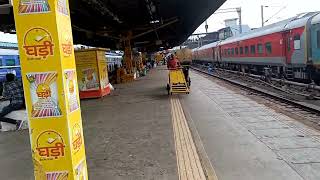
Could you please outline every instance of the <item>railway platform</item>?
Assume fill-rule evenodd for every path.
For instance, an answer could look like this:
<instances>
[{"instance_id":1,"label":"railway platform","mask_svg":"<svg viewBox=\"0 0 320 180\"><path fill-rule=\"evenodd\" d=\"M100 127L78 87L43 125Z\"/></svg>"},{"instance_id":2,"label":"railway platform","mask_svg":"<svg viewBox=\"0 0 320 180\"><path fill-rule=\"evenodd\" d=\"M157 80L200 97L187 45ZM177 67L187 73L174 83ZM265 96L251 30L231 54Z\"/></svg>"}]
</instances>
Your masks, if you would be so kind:
<instances>
[{"instance_id":1,"label":"railway platform","mask_svg":"<svg viewBox=\"0 0 320 180\"><path fill-rule=\"evenodd\" d=\"M305 125L296 119L279 112L274 108L227 84L195 72L191 72L192 85L190 94L186 95L172 96L167 95L166 86L168 73L163 66L152 70L149 75L129 84L117 85L111 95L101 99L86 100L81 102L88 167L89 179L136 180L174 180L178 179L239 180L315 180L320 178L320 132ZM25 130L17 132L0 132L0 179L14 179L18 180L33 179L33 168L29 144L29 133Z\"/></svg>"}]
</instances>

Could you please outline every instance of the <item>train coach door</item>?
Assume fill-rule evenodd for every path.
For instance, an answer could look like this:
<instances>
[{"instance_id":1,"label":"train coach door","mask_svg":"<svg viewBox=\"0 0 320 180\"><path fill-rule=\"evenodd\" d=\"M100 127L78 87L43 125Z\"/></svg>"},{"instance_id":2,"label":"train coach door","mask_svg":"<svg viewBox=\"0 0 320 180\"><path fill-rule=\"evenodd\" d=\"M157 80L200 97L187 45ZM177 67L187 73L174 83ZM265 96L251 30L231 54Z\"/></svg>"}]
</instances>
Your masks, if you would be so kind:
<instances>
[{"instance_id":1,"label":"train coach door","mask_svg":"<svg viewBox=\"0 0 320 180\"><path fill-rule=\"evenodd\" d=\"M222 55L222 53L221 46L218 46L219 50L218 51L219 55L218 56L218 61L221 61Z\"/></svg>"},{"instance_id":2,"label":"train coach door","mask_svg":"<svg viewBox=\"0 0 320 180\"><path fill-rule=\"evenodd\" d=\"M216 48L212 48L212 56L213 62L217 61L216 54Z\"/></svg>"},{"instance_id":3,"label":"train coach door","mask_svg":"<svg viewBox=\"0 0 320 180\"><path fill-rule=\"evenodd\" d=\"M283 39L282 37L282 42L279 43L282 43L283 53L284 58L285 56L285 60L286 64L290 64L291 62L292 47L291 43L292 44L291 36L290 35L290 31L284 31L282 35Z\"/></svg>"},{"instance_id":4,"label":"train coach door","mask_svg":"<svg viewBox=\"0 0 320 180\"><path fill-rule=\"evenodd\" d=\"M319 65L320 63L320 24L316 24L312 26L310 42L311 44L311 50L310 55L312 59L313 63L314 64Z\"/></svg>"}]
</instances>

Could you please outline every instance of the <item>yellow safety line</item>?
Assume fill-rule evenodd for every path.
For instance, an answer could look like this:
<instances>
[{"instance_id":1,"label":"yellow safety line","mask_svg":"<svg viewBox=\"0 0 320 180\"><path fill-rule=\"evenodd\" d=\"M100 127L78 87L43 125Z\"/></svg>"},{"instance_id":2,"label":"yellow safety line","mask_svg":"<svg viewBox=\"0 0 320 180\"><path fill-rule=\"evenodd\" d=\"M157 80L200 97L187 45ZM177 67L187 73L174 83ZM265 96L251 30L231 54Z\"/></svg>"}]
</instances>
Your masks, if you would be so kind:
<instances>
[{"instance_id":1,"label":"yellow safety line","mask_svg":"<svg viewBox=\"0 0 320 180\"><path fill-rule=\"evenodd\" d=\"M171 105L172 119L176 151L177 161L179 180L206 180L205 172L201 164L199 156L197 152L195 144L193 139L185 116L180 102L178 97L171 97Z\"/></svg>"}]
</instances>

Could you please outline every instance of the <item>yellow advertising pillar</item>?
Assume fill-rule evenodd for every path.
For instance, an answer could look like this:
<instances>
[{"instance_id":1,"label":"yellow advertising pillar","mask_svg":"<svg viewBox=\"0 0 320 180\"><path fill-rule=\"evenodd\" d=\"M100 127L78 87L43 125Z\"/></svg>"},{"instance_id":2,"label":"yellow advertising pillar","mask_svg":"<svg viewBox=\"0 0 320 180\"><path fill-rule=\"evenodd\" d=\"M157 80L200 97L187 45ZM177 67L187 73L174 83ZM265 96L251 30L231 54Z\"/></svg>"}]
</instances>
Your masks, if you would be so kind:
<instances>
[{"instance_id":1,"label":"yellow advertising pillar","mask_svg":"<svg viewBox=\"0 0 320 180\"><path fill-rule=\"evenodd\" d=\"M84 180L88 178L87 171L83 133L76 72L70 16L69 5L67 0L13 0L13 4L20 56L24 89L29 121L29 128L33 161L34 161L34 172L36 180L46 180L51 179L58 180Z\"/></svg>"}]
</instances>

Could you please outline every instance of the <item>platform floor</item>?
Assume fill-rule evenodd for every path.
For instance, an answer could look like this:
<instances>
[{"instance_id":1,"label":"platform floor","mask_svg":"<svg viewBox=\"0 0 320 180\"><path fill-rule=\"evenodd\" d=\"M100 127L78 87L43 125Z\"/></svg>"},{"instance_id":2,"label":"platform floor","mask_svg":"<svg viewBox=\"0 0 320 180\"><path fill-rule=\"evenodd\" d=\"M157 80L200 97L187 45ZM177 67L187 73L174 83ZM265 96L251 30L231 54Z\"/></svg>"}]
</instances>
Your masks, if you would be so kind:
<instances>
[{"instance_id":1,"label":"platform floor","mask_svg":"<svg viewBox=\"0 0 320 180\"><path fill-rule=\"evenodd\" d=\"M132 83L128 84L117 85L115 90L112 95L101 99L86 100L81 102L86 150L89 173L89 179L99 180L106 179L114 180L167 179L169 180L178 178L173 134L171 118L170 103L165 87L167 74L166 72L154 69L148 75ZM9 179L20 180L33 179L33 169L30 154L28 131L22 131L18 132L12 132L0 133L0 179Z\"/></svg>"},{"instance_id":2,"label":"platform floor","mask_svg":"<svg viewBox=\"0 0 320 180\"><path fill-rule=\"evenodd\" d=\"M320 133L245 96L231 90L222 84L217 83L196 73L192 72L192 92L188 95L168 96L165 87L167 80L167 72L160 67L151 71L147 76L129 84L118 85L112 95L101 99L81 101L89 175L89 179L98 180L102 179L123 180L154 180L201 179L206 175L209 180L315 180L320 179ZM0 179L28 180L33 178L33 168L30 155L29 137L27 131L0 133Z\"/></svg>"},{"instance_id":3,"label":"platform floor","mask_svg":"<svg viewBox=\"0 0 320 180\"><path fill-rule=\"evenodd\" d=\"M188 96L181 98L184 109L189 115L195 124L203 144L217 175L220 180L310 180L320 180L320 133L291 118L277 112L271 108L259 103L244 95L233 91L230 87L213 81L211 77L206 78L194 72L192 75L193 84L192 93Z\"/></svg>"}]
</instances>

